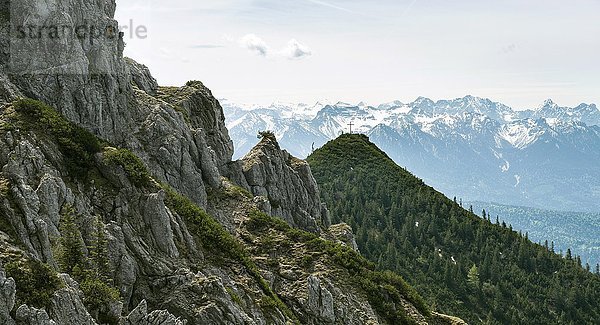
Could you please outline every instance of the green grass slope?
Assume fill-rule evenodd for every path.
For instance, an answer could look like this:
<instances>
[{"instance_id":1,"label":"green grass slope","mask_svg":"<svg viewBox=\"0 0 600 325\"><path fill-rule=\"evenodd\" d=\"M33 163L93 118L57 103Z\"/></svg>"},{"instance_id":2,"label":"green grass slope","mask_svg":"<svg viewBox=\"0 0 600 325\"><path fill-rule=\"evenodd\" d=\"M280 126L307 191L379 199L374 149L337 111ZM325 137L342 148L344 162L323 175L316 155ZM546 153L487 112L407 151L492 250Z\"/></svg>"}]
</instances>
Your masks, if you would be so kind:
<instances>
[{"instance_id":1,"label":"green grass slope","mask_svg":"<svg viewBox=\"0 0 600 325\"><path fill-rule=\"evenodd\" d=\"M537 244L508 227L480 218L427 185L396 164L364 135L343 135L313 153L307 160L321 189L321 195L331 211L335 222L345 222L352 226L362 253L381 269L389 269L399 273L437 310L460 317L473 324L595 324L600 318L600 276L589 273L579 265L575 258L564 258Z\"/></svg>"}]
</instances>

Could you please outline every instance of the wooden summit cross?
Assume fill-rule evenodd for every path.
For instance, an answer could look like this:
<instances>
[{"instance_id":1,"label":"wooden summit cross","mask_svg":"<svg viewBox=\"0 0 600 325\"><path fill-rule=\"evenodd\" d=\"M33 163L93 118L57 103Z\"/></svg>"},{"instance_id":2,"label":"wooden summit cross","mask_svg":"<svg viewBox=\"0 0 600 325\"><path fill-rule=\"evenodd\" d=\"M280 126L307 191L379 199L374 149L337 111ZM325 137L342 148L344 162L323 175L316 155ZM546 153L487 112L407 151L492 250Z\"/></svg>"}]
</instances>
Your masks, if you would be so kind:
<instances>
[{"instance_id":1,"label":"wooden summit cross","mask_svg":"<svg viewBox=\"0 0 600 325\"><path fill-rule=\"evenodd\" d=\"M348 124L349 128L349 133L352 134L352 127L354 124L353 125L352 121Z\"/></svg>"}]
</instances>

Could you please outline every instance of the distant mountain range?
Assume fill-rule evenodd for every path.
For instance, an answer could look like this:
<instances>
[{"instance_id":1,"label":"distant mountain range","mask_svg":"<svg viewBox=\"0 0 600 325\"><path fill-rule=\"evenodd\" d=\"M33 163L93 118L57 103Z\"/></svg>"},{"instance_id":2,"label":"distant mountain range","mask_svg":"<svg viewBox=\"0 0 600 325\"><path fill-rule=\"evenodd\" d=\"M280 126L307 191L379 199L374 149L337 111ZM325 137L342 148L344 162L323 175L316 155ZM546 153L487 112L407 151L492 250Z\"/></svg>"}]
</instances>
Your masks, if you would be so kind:
<instances>
[{"instance_id":1,"label":"distant mountain range","mask_svg":"<svg viewBox=\"0 0 600 325\"><path fill-rule=\"evenodd\" d=\"M396 162L450 197L456 196L471 201L497 202L559 210L600 212L600 110L593 104L582 104L575 107L561 107L549 99L535 109L517 111L503 104L479 97L467 96L459 99L434 101L421 97L410 103L396 101L375 106L360 103L356 105L346 103L288 104L274 104L266 107L238 105L226 100L221 101L226 117L226 122L235 145L237 157L241 157L255 145L257 131L272 130L284 148L294 155L303 158L328 141L349 130L350 122L354 132L366 134Z\"/></svg>"}]
</instances>

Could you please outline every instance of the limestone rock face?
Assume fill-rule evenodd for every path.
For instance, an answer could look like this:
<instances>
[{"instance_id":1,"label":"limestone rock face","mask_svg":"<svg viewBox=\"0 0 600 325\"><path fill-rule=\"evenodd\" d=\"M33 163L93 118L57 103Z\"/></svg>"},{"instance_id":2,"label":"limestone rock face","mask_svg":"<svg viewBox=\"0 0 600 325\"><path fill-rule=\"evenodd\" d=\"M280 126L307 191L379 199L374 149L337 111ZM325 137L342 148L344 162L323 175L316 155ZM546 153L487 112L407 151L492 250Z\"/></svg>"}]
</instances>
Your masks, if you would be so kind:
<instances>
[{"instance_id":1,"label":"limestone rock face","mask_svg":"<svg viewBox=\"0 0 600 325\"><path fill-rule=\"evenodd\" d=\"M280 148L274 137L267 136L242 159L242 168L245 181L255 196L265 196L270 204L262 210L275 216L280 217L293 226L317 233L321 227L328 227L330 223L328 214L321 204L318 187L307 163L292 156Z\"/></svg>"},{"instance_id":2,"label":"limestone rock face","mask_svg":"<svg viewBox=\"0 0 600 325\"><path fill-rule=\"evenodd\" d=\"M38 38L10 36L7 46L10 50L1 62L13 83L17 85L24 95L42 100L58 109L71 120L112 141L118 140L127 136L128 124L131 120L127 104L127 94L130 80L122 56L124 44L118 29L118 23L113 19L116 6L115 0L101 1L71 0L50 0L46 1L25 0L9 2L10 21L13 26L68 26L61 30L60 38L56 39L45 32Z\"/></svg>"},{"instance_id":3,"label":"limestone rock face","mask_svg":"<svg viewBox=\"0 0 600 325\"><path fill-rule=\"evenodd\" d=\"M228 131L225 125L225 119L222 107L212 94L210 90L198 81L190 81L183 87L172 92L173 96L160 96L183 113L189 124L192 129L202 131L202 137L206 139L206 144L214 154L214 161L221 172L225 165L230 162L234 152L233 143L229 136Z\"/></svg>"},{"instance_id":4,"label":"limestone rock face","mask_svg":"<svg viewBox=\"0 0 600 325\"><path fill-rule=\"evenodd\" d=\"M58 324L66 324L70 323L86 325L95 325L96 323L83 304L80 297L75 289L71 288L65 288L55 292L52 300L52 304L50 308L50 314L53 320Z\"/></svg>"},{"instance_id":5,"label":"limestone rock face","mask_svg":"<svg viewBox=\"0 0 600 325\"><path fill-rule=\"evenodd\" d=\"M4 271L0 263L0 323L9 325L14 324L14 320L10 316L10 312L13 308L15 303L15 298L16 288L14 280L11 278L6 278Z\"/></svg>"},{"instance_id":6,"label":"limestone rock face","mask_svg":"<svg viewBox=\"0 0 600 325\"><path fill-rule=\"evenodd\" d=\"M0 104L7 103L11 102L17 98L22 96L22 95L19 89L9 81L8 77L5 74L0 72Z\"/></svg>"},{"instance_id":7,"label":"limestone rock face","mask_svg":"<svg viewBox=\"0 0 600 325\"><path fill-rule=\"evenodd\" d=\"M159 86L155 78L152 76L148 67L133 60L129 58L124 58L125 61L129 69L133 83L141 90L149 94L155 94Z\"/></svg>"},{"instance_id":8,"label":"limestone rock face","mask_svg":"<svg viewBox=\"0 0 600 325\"><path fill-rule=\"evenodd\" d=\"M133 151L144 160L152 173L157 179L170 185L202 207L207 208L207 192L210 187L218 189L221 185L221 171L230 160L233 153L233 146L225 127L221 108L213 97L206 94L206 90L197 83L178 88L158 88L156 98L135 88L132 95L138 111L134 117L132 132L123 145ZM203 113L202 118L196 115Z\"/></svg>"},{"instance_id":9,"label":"limestone rock face","mask_svg":"<svg viewBox=\"0 0 600 325\"><path fill-rule=\"evenodd\" d=\"M142 300L139 304L127 317L122 320L122 325L152 325L156 324L167 325L184 325L187 323L179 319L174 316L166 311L154 311L148 314L147 308L147 304L146 300Z\"/></svg>"},{"instance_id":10,"label":"limestone rock face","mask_svg":"<svg viewBox=\"0 0 600 325\"><path fill-rule=\"evenodd\" d=\"M194 82L180 88L164 88L162 93L147 67L132 60L123 58L123 41L114 19L115 1L55 0L43 1L27 0L1 3L0 9L10 11L10 22L16 26L65 26L73 28L57 41L46 35L38 39L10 37L0 31L0 40L6 43L9 50L4 57L0 57L0 102L8 102L22 95L43 101L58 110L70 120L116 145L131 149L140 156L159 180L165 181L206 209L206 185L220 187L221 171L233 156L233 144L227 132L221 107L210 91L199 82Z\"/></svg>"},{"instance_id":11,"label":"limestone rock face","mask_svg":"<svg viewBox=\"0 0 600 325\"><path fill-rule=\"evenodd\" d=\"M122 168L105 164L101 153L96 158L103 184L89 183L67 184L61 176L66 172L61 165L61 155L52 143L33 134L20 131L8 131L0 139L3 167L1 177L11 200L1 194L0 210L15 232L16 239L24 245L27 255L56 267L56 257L51 243L53 238L59 237L61 215L67 205L74 208L83 241L90 242L96 220L102 223L106 237L112 276L125 304L114 311L118 317L122 309L127 310L134 308L128 303L148 299L153 305L178 311L178 317L161 309L147 312L136 320L131 316L128 321L132 324L183 324L182 316L197 323L213 322L223 318L235 323L265 318L263 312L250 301L248 310L234 302L226 288L239 283L253 283L252 279L241 280L233 271L215 269L193 274L190 269L203 261L204 257L182 217L170 210L165 203L165 192L159 188L151 191L134 186ZM25 306L15 306L15 292L19 290L12 278L7 278L0 267L0 324L12 324L16 321L25 324L96 324L85 307L77 283L67 276L62 276L64 287L53 294L51 306L46 310ZM240 290L240 297L246 297L245 292L259 292L258 286L255 282ZM0 257L9 254L3 241L0 247ZM17 309L15 320L9 316L12 309ZM6 230L3 225L0 235L7 236L2 231Z\"/></svg>"},{"instance_id":12,"label":"limestone rock face","mask_svg":"<svg viewBox=\"0 0 600 325\"><path fill-rule=\"evenodd\" d=\"M48 325L56 325L56 322L50 319L50 318L44 309L38 309L25 305L21 305L16 312L16 320L18 324L25 324Z\"/></svg>"},{"instance_id":13,"label":"limestone rock face","mask_svg":"<svg viewBox=\"0 0 600 325\"><path fill-rule=\"evenodd\" d=\"M322 287L319 279L311 275L308 279L308 305L312 313L316 316L323 319L323 322L328 323L335 323L334 300L332 294L324 287Z\"/></svg>"}]
</instances>

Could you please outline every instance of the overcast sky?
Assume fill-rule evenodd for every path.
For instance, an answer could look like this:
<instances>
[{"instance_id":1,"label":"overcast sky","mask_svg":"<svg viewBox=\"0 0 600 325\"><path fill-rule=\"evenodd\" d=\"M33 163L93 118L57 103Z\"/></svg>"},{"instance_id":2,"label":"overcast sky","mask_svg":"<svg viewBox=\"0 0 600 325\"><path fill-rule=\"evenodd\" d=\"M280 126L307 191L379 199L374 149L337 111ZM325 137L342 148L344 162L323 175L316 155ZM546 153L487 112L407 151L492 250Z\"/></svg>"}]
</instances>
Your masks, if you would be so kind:
<instances>
[{"instance_id":1,"label":"overcast sky","mask_svg":"<svg viewBox=\"0 0 600 325\"><path fill-rule=\"evenodd\" d=\"M181 85L192 79L203 81L217 97L248 103L266 104L276 101L313 103L320 99L339 100L354 103L361 101L374 104L398 99L406 103L424 95L433 99L455 98L470 94L493 99L517 108L535 107L548 97L563 105L574 105L584 102L600 103L600 0L505 0L499 1L475 0L171 0L117 0L117 15L120 25L146 26L148 38L133 37L126 31L127 55L148 66L161 85Z\"/></svg>"}]
</instances>

